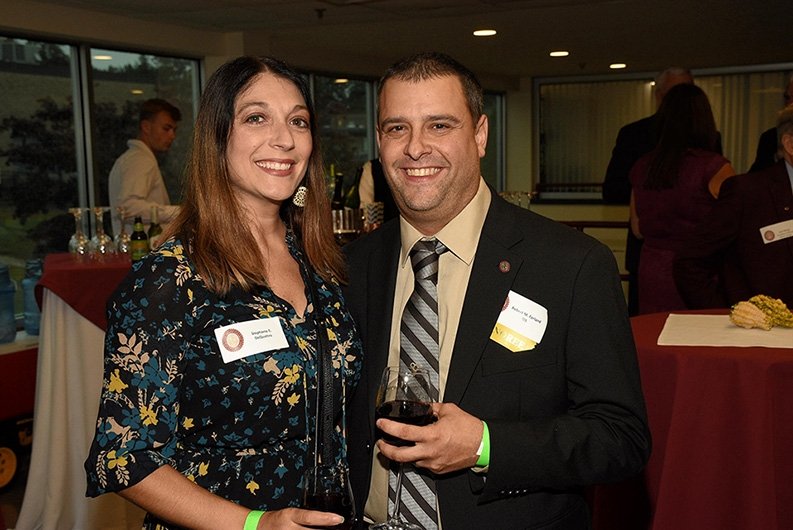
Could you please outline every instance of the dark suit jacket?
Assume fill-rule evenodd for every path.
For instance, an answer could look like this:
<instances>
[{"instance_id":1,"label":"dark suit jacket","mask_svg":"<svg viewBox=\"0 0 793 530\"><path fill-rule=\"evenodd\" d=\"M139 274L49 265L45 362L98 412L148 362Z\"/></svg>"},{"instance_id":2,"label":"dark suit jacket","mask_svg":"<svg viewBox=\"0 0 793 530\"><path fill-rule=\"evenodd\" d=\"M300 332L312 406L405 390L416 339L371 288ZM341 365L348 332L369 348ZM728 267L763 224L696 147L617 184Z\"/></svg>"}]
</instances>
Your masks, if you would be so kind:
<instances>
[{"instance_id":1,"label":"dark suit jacket","mask_svg":"<svg viewBox=\"0 0 793 530\"><path fill-rule=\"evenodd\" d=\"M489 423L491 456L487 479L469 470L438 476L437 487L443 529L484 528L512 529L525 528L562 529L588 528L590 523L581 489L587 485L618 480L639 473L649 456L650 441L631 331L614 259L609 249L590 237L511 204L494 194L478 245L453 352L444 398ZM354 396L350 417L350 458L357 500L362 508L369 484L376 384L386 361L400 241L399 219L347 246L350 280L344 295L364 341L364 377ZM542 341L532 350L514 354L489 338L510 289L531 299L548 309L548 325ZM498 266L504 260L511 265L505 273Z\"/></svg>"},{"instance_id":2,"label":"dark suit jacket","mask_svg":"<svg viewBox=\"0 0 793 530\"><path fill-rule=\"evenodd\" d=\"M684 249L677 256L674 265L674 274L677 286L687 305L692 308L726 307L761 293L780 299L793 308L793 237L764 244L760 232L761 227L793 219L793 195L784 160L767 169L727 179L722 185L719 198L710 214L692 234Z\"/></svg>"},{"instance_id":3,"label":"dark suit jacket","mask_svg":"<svg viewBox=\"0 0 793 530\"><path fill-rule=\"evenodd\" d=\"M629 178L630 171L636 161L655 147L658 139L658 132L656 128L656 114L623 126L619 131L606 172L603 184L603 201L608 204L629 204L631 192L631 186Z\"/></svg>"},{"instance_id":4,"label":"dark suit jacket","mask_svg":"<svg viewBox=\"0 0 793 530\"><path fill-rule=\"evenodd\" d=\"M755 172L772 166L777 162L778 143L778 139L776 127L772 127L762 133L759 139L757 148L755 161L750 168L749 172Z\"/></svg>"}]
</instances>

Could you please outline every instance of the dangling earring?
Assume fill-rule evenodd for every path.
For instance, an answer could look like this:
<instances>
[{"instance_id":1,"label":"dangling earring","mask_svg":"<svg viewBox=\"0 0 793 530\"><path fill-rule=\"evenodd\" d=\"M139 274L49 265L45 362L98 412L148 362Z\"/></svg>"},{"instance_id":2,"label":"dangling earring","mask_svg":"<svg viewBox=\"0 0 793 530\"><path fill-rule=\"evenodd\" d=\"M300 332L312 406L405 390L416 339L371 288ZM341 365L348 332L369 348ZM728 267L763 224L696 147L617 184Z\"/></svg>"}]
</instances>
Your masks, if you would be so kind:
<instances>
[{"instance_id":1,"label":"dangling earring","mask_svg":"<svg viewBox=\"0 0 793 530\"><path fill-rule=\"evenodd\" d=\"M296 189L292 199L292 203L296 206L302 208L305 206L308 188L306 186L302 185Z\"/></svg>"}]
</instances>

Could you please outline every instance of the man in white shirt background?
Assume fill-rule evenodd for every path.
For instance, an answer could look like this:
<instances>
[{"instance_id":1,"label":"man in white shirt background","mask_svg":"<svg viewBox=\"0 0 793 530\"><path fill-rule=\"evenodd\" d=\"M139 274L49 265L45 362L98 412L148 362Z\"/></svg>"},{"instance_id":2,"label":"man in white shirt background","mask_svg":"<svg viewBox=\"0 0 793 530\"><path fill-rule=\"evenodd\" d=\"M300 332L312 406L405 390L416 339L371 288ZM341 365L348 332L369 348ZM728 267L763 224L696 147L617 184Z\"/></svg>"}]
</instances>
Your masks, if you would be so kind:
<instances>
[{"instance_id":1,"label":"man in white shirt background","mask_svg":"<svg viewBox=\"0 0 793 530\"><path fill-rule=\"evenodd\" d=\"M182 118L178 108L163 99L149 99L142 103L139 121L139 132L137 138L128 140L127 144L128 148L115 162L109 174L109 198L111 207L123 206L125 218L130 219L139 215L147 226L151 221L151 209L156 205L160 224L164 226L177 215L179 208L171 203L159 166L157 155L168 151L176 136L177 123ZM117 216L113 214L113 225L114 233L118 233L121 227Z\"/></svg>"}]
</instances>

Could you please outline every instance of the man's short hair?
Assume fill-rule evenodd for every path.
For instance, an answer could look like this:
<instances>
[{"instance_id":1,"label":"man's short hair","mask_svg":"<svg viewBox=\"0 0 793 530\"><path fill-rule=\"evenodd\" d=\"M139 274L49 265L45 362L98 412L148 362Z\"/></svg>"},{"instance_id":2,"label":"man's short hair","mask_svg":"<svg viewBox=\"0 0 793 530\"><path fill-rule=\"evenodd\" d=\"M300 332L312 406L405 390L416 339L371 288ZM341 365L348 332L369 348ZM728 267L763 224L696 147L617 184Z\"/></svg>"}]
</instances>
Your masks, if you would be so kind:
<instances>
[{"instance_id":1,"label":"man's short hair","mask_svg":"<svg viewBox=\"0 0 793 530\"><path fill-rule=\"evenodd\" d=\"M164 99L156 98L152 98L144 101L141 105L139 117L139 122L153 119L158 114L161 112L167 112L173 120L177 122L181 120L181 113L179 109Z\"/></svg>"},{"instance_id":2,"label":"man's short hair","mask_svg":"<svg viewBox=\"0 0 793 530\"><path fill-rule=\"evenodd\" d=\"M410 82L414 82L448 76L455 76L460 80L469 110L475 125L484 112L484 101L483 90L476 76L467 68L447 54L436 52L424 52L407 57L390 66L378 83L378 90L377 94L379 103L384 85L391 78Z\"/></svg>"},{"instance_id":3,"label":"man's short hair","mask_svg":"<svg viewBox=\"0 0 793 530\"><path fill-rule=\"evenodd\" d=\"M689 69L681 67L669 67L658 74L655 79L655 91L661 94L665 94L672 86L667 86L669 78L689 77L693 81L693 74Z\"/></svg>"}]
</instances>

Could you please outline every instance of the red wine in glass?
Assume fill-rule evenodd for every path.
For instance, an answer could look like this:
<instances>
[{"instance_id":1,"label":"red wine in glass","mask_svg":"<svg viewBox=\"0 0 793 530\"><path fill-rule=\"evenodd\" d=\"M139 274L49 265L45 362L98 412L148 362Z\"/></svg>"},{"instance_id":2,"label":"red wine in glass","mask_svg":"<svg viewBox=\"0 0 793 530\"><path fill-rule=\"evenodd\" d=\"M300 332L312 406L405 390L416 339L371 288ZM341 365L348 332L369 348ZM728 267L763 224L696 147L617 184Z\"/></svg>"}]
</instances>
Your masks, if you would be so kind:
<instances>
[{"instance_id":1,"label":"red wine in glass","mask_svg":"<svg viewBox=\"0 0 793 530\"><path fill-rule=\"evenodd\" d=\"M352 530L354 521L354 513L352 503L350 497L342 493L331 492L327 493L309 494L305 496L304 507L308 509L330 512L343 516L345 519L343 523L328 528L335 530Z\"/></svg>"},{"instance_id":2,"label":"red wine in glass","mask_svg":"<svg viewBox=\"0 0 793 530\"><path fill-rule=\"evenodd\" d=\"M407 424L419 426L425 426L435 421L435 417L432 411L432 405L429 403L399 399L383 402L375 411L375 419L384 418ZM391 445L400 446L406 446L413 445L413 442L409 442L396 437L377 429L378 435Z\"/></svg>"}]
</instances>

